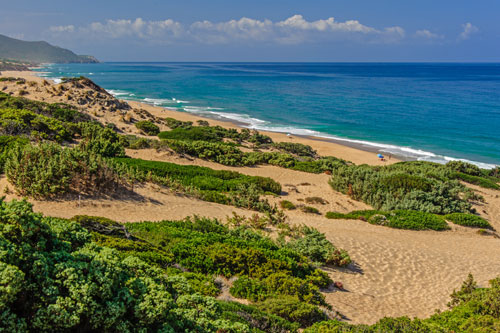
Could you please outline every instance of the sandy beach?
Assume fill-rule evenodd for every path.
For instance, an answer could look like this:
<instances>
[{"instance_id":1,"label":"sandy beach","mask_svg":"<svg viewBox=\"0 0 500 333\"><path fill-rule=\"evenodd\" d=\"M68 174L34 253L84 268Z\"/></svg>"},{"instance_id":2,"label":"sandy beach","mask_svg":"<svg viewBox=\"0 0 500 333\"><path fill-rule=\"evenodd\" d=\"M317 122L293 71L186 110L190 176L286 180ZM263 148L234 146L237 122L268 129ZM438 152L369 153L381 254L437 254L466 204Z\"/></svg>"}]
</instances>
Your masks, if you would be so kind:
<instances>
[{"instance_id":1,"label":"sandy beach","mask_svg":"<svg viewBox=\"0 0 500 333\"><path fill-rule=\"evenodd\" d=\"M312 226L324 233L336 246L346 249L355 263L348 269L327 269L333 280L343 282L346 292L325 292L327 301L337 310L347 317L350 322L370 324L385 316L428 317L437 309L445 310L451 292L459 287L470 271L481 286L486 286L488 281L500 274L500 239L477 234L475 230L456 226L446 232L396 230L356 220L329 220L323 216L307 214L297 210L287 212L292 223ZM136 187L134 196L99 199L48 201L31 200L36 211L52 216L69 218L81 214L107 217L121 222L154 221L169 219L180 219L194 214L223 219L234 211L243 215L250 215L254 212L186 197L154 185ZM323 214L328 211L347 212L371 207L333 190L328 183L329 176L325 174L312 174L271 166L243 167L230 167L195 158L186 158L168 152L145 149L141 150L126 150L129 156L149 160L166 161L180 164L206 166L214 169L233 170L246 174L270 177L282 184L283 192L280 197L267 197L273 204L285 199L300 204L305 198L317 196L326 200L326 204L312 204ZM310 145L321 155L334 156L359 164L381 165L398 162L394 157L384 163L377 158L376 153L350 147L326 140L296 136L290 137L283 133L263 132L275 141L291 141ZM1 77L20 77L37 82L37 86L21 85L2 82L3 91L18 96L20 88L29 92L24 97L40 101L74 103L66 98L69 91L60 94L53 93L54 84L45 85L42 78L36 76L31 72L3 72ZM185 121L207 120L211 125L218 125L228 128L238 128L238 124L212 119L206 119L192 114L174 111L137 102L129 102L131 109L126 112L139 119L142 110L155 117L164 118L169 117ZM98 105L78 106L85 112L103 123L115 123L123 133L141 135L132 123L122 122L123 114L112 112ZM471 187L485 196L486 202L476 207L480 215L488 219L495 229L500 230L500 192ZM0 178L0 191L11 187L5 178ZM20 197L11 192L6 195L8 200ZM167 126L159 125L163 131Z\"/></svg>"}]
</instances>

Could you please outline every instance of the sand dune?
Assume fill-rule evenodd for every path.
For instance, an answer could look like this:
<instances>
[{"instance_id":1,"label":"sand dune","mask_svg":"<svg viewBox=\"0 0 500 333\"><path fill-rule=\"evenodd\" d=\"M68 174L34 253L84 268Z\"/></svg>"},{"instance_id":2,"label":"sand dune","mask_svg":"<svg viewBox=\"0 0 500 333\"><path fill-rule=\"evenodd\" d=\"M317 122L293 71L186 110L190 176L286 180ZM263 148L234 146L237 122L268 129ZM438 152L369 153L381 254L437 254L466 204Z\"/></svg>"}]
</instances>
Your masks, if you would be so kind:
<instances>
[{"instance_id":1,"label":"sand dune","mask_svg":"<svg viewBox=\"0 0 500 333\"><path fill-rule=\"evenodd\" d=\"M354 220L329 220L321 216L308 214L296 210L287 212L292 223L309 225L319 229L336 245L347 250L355 262L348 270L327 270L333 279L343 283L347 291L326 293L327 300L338 310L354 323L372 323L385 316L408 316L427 317L436 309L445 309L452 290L459 287L470 271L479 283L485 286L488 280L500 275L500 239L477 234L475 230L456 226L445 232L419 231L406 231L371 225L365 222ZM55 201L42 201L32 200L35 210L47 215L67 218L80 214L103 216L122 222L155 221L166 219L181 219L188 215L196 214L223 219L233 211L247 215L254 212L202 201L176 194L157 186L149 184L135 188L135 194L114 198ZM317 196L329 201L325 205L311 204L322 212L331 211L345 212L358 209L369 209L368 205L350 199L346 196L334 191L328 184L329 176L324 174L311 174L270 166L243 168L229 167L198 159L187 159L164 152L148 149L126 151L130 156L151 160L167 161L182 164L207 166L216 169L234 170L245 174L271 177L282 184L284 192L282 197L268 197L273 204L285 199L297 204L309 197ZM277 141L293 141L309 144L321 154L337 156L357 163L382 164L374 154L330 142L297 137L290 139L285 134L267 133ZM490 221L496 229L500 231L500 191L487 190L471 186L485 197L487 203L475 206L479 213ZM200 117L135 103L130 103L135 109L143 108L155 116L195 121ZM117 114L99 112L98 120L105 122L116 122L124 132L138 134L132 124L121 123ZM34 91L25 97L47 101L59 101L59 97ZM211 124L232 127L236 124L209 120ZM7 186L12 189L5 178L0 178L0 192ZM20 88L13 85L6 90L10 92ZM21 76L14 73L2 73L6 76ZM7 200L19 197L10 193ZM31 78L30 74L22 73L26 77Z\"/></svg>"}]
</instances>

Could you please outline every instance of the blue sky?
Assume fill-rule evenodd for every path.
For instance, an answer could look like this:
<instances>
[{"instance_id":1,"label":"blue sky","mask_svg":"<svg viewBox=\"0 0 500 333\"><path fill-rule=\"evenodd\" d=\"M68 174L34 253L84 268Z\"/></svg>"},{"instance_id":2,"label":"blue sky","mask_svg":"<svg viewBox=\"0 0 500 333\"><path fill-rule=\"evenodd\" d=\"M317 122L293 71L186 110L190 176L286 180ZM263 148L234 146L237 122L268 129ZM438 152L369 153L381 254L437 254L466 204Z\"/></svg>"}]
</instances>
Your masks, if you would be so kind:
<instances>
[{"instance_id":1,"label":"blue sky","mask_svg":"<svg viewBox=\"0 0 500 333\"><path fill-rule=\"evenodd\" d=\"M46 40L58 46L69 48L80 54L91 54L104 61L425 61L500 62L500 1L496 0L422 0L418 1L398 0L318 0L300 1L292 0L262 1L188 0L178 1L144 0L140 1L124 0L77 1L61 0L21 0L2 4L0 15L0 33L28 40Z\"/></svg>"}]
</instances>

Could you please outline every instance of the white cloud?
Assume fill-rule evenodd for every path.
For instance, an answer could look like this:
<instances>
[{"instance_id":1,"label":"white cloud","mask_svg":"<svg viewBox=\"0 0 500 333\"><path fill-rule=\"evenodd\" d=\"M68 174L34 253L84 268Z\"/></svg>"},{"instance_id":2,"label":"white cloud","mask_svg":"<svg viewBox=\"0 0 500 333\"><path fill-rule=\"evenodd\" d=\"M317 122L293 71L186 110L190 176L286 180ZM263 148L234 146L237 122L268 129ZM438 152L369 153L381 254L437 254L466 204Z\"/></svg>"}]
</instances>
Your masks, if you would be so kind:
<instances>
[{"instance_id":1,"label":"white cloud","mask_svg":"<svg viewBox=\"0 0 500 333\"><path fill-rule=\"evenodd\" d=\"M147 21L140 18L133 20L126 19L118 20L107 20L103 22L96 22L77 28L72 25L50 27L49 31L55 38L70 34L74 37L104 39L136 38L157 43L165 43L182 41L187 43L194 42L209 44L217 44L232 43L240 41L271 42L294 44L320 40L353 39L360 39L372 43L381 43L396 42L404 38L406 32L400 27L387 27L379 29L365 25L356 20L349 20L342 22L336 21L333 17L314 21L308 21L301 15L294 15L282 21L258 20L245 17L224 22L198 21L186 26L171 19L160 21Z\"/></svg>"},{"instance_id":2,"label":"white cloud","mask_svg":"<svg viewBox=\"0 0 500 333\"><path fill-rule=\"evenodd\" d=\"M53 26L49 28L50 31L54 33L71 33L75 31L75 29L74 25L68 25L66 26Z\"/></svg>"},{"instance_id":3,"label":"white cloud","mask_svg":"<svg viewBox=\"0 0 500 333\"><path fill-rule=\"evenodd\" d=\"M368 33L377 32L377 30L373 28L363 25L356 20L350 20L343 22L336 22L334 18L331 17L325 20L320 20L309 22L304 19L302 15L295 15L285 20L277 23L276 22L276 26L280 28L287 28L301 30L331 31L355 32Z\"/></svg>"},{"instance_id":4,"label":"white cloud","mask_svg":"<svg viewBox=\"0 0 500 333\"><path fill-rule=\"evenodd\" d=\"M442 35L437 34L425 29L421 30L416 31L415 36L417 37L424 38L432 40L433 39L442 39L445 37Z\"/></svg>"},{"instance_id":5,"label":"white cloud","mask_svg":"<svg viewBox=\"0 0 500 333\"><path fill-rule=\"evenodd\" d=\"M462 25L463 29L458 38L460 40L464 40L469 39L471 35L479 31L479 29L475 26L473 25L469 22L466 23Z\"/></svg>"}]
</instances>

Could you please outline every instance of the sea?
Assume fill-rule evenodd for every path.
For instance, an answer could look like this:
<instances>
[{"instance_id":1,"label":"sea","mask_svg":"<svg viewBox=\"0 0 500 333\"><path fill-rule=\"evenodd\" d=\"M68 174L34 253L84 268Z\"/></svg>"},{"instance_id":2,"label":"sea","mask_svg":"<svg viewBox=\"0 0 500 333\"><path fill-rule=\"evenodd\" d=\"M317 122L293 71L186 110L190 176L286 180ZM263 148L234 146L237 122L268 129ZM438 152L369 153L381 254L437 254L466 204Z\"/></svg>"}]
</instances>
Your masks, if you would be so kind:
<instances>
[{"instance_id":1,"label":"sea","mask_svg":"<svg viewBox=\"0 0 500 333\"><path fill-rule=\"evenodd\" d=\"M419 160L443 163L458 159L471 162L483 168L492 168L500 164L500 64L486 63L250 63L133 63L65 64L50 64L38 69L39 75L57 81L64 77L87 76L119 99L139 101L166 108L212 118L233 121L250 128L330 139L376 153L389 154L408 160Z\"/></svg>"}]
</instances>

